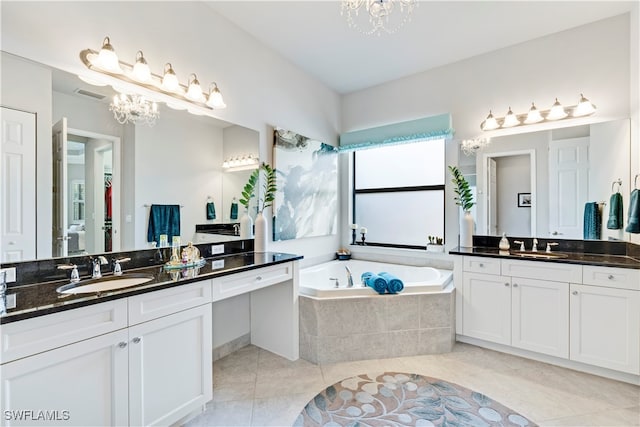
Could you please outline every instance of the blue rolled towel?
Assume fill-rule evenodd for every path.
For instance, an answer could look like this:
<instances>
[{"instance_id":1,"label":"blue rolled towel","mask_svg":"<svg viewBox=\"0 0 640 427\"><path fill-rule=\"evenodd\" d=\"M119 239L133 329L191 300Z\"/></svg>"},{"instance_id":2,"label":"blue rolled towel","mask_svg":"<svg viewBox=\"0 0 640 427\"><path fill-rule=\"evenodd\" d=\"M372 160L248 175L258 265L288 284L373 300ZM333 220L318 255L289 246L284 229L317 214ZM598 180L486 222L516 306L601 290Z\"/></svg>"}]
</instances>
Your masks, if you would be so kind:
<instances>
[{"instance_id":1,"label":"blue rolled towel","mask_svg":"<svg viewBox=\"0 0 640 427\"><path fill-rule=\"evenodd\" d=\"M625 231L631 233L640 233L640 190L635 189L631 192L628 213L628 217L627 226Z\"/></svg>"},{"instance_id":2,"label":"blue rolled towel","mask_svg":"<svg viewBox=\"0 0 640 427\"><path fill-rule=\"evenodd\" d=\"M395 294L401 292L404 288L404 282L394 275L386 272L379 272L379 276L383 278L387 281L388 285L387 284L387 289L390 294Z\"/></svg>"},{"instance_id":3,"label":"blue rolled towel","mask_svg":"<svg viewBox=\"0 0 640 427\"><path fill-rule=\"evenodd\" d=\"M380 276L374 273L370 272L366 272L361 275L361 279L363 283L370 287L380 294L384 294L386 292L388 284L386 280Z\"/></svg>"}]
</instances>

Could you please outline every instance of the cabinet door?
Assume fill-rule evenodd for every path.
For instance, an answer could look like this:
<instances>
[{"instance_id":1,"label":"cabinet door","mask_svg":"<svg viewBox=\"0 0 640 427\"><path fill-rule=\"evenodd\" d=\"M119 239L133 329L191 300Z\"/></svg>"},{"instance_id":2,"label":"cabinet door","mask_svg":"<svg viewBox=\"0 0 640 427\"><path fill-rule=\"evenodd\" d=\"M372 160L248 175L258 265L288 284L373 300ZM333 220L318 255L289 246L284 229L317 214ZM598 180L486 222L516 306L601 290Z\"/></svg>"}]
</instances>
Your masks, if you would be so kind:
<instances>
[{"instance_id":1,"label":"cabinet door","mask_svg":"<svg viewBox=\"0 0 640 427\"><path fill-rule=\"evenodd\" d=\"M537 352L565 358L569 358L569 283L554 282L548 281L518 278L512 278L512 346Z\"/></svg>"},{"instance_id":2,"label":"cabinet door","mask_svg":"<svg viewBox=\"0 0 640 427\"><path fill-rule=\"evenodd\" d=\"M628 290L583 285L571 284L570 307L571 333L570 346L570 359L577 361L638 375L640 370L640 292Z\"/></svg>"},{"instance_id":3,"label":"cabinet door","mask_svg":"<svg viewBox=\"0 0 640 427\"><path fill-rule=\"evenodd\" d=\"M191 412L200 408L212 398L212 323L211 303L133 326L129 328L129 361L130 425L167 425L172 424Z\"/></svg>"},{"instance_id":4,"label":"cabinet door","mask_svg":"<svg viewBox=\"0 0 640 427\"><path fill-rule=\"evenodd\" d=\"M477 338L497 343L509 345L511 340L511 278L497 275L470 273L465 273L463 279L463 335Z\"/></svg>"},{"instance_id":5,"label":"cabinet door","mask_svg":"<svg viewBox=\"0 0 640 427\"><path fill-rule=\"evenodd\" d=\"M53 426L128 425L128 383L127 330L120 330L93 338L4 364L1 368L2 387L1 400L2 417L0 422L4 426L31 425L35 424Z\"/></svg>"}]
</instances>

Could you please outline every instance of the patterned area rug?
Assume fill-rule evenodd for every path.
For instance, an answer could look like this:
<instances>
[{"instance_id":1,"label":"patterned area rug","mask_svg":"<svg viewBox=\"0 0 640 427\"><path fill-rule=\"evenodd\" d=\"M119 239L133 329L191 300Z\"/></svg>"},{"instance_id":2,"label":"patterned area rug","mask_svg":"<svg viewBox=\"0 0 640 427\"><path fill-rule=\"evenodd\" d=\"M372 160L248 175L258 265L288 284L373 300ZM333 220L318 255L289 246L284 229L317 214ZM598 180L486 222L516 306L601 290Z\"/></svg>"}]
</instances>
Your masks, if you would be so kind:
<instances>
[{"instance_id":1,"label":"patterned area rug","mask_svg":"<svg viewBox=\"0 0 640 427\"><path fill-rule=\"evenodd\" d=\"M437 379L414 374L396 373L383 373L374 375L360 375L345 379L327 388L312 399L305 407L294 423L294 427L303 426L349 426L353 427L380 426L536 426L530 420L484 395L454 384Z\"/></svg>"}]
</instances>

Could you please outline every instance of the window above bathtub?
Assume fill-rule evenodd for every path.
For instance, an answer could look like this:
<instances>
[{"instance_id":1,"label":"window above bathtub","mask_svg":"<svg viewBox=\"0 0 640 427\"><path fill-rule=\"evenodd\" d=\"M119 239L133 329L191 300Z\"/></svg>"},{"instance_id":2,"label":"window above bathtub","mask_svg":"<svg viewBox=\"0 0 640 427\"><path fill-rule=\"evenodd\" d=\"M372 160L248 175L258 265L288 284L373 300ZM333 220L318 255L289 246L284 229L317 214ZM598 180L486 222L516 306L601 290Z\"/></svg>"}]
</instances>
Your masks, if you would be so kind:
<instances>
[{"instance_id":1,"label":"window above bathtub","mask_svg":"<svg viewBox=\"0 0 640 427\"><path fill-rule=\"evenodd\" d=\"M352 223L358 224L357 241L361 242L361 226L367 229L365 244L372 246L381 246L424 249L428 241L428 236L444 237L445 223L445 138L402 143L401 145L384 145L353 152L353 185L352 190L353 204Z\"/></svg>"}]
</instances>

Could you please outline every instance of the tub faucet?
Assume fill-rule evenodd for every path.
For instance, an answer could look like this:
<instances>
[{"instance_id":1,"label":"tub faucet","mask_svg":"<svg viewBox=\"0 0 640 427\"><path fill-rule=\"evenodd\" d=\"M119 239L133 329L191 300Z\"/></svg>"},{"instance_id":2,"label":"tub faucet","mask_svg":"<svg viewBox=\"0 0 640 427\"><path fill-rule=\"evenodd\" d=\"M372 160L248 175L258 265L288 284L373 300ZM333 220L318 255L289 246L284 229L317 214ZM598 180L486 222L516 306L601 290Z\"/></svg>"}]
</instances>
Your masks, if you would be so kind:
<instances>
[{"instance_id":1,"label":"tub faucet","mask_svg":"<svg viewBox=\"0 0 640 427\"><path fill-rule=\"evenodd\" d=\"M100 278L102 277L101 270L101 265L108 264L108 263L107 259L103 256L98 256L92 260L93 265L93 269L92 278Z\"/></svg>"},{"instance_id":2,"label":"tub faucet","mask_svg":"<svg viewBox=\"0 0 640 427\"><path fill-rule=\"evenodd\" d=\"M351 288L352 286L353 288L353 280L352 273L348 266L345 266L345 267L347 274L347 280L348 282L347 287Z\"/></svg>"}]
</instances>

